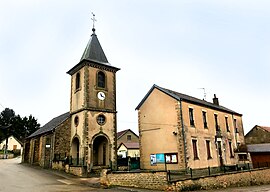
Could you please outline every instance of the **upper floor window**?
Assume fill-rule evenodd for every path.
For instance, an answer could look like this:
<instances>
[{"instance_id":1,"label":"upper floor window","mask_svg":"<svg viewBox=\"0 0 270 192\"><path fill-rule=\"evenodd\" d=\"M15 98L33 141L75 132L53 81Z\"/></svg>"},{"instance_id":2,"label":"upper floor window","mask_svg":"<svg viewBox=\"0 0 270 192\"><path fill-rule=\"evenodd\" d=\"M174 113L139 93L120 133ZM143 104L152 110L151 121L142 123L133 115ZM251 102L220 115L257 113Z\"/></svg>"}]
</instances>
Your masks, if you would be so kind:
<instances>
[{"instance_id":1,"label":"upper floor window","mask_svg":"<svg viewBox=\"0 0 270 192\"><path fill-rule=\"evenodd\" d=\"M74 123L76 127L79 125L79 117L77 115L74 119Z\"/></svg>"},{"instance_id":2,"label":"upper floor window","mask_svg":"<svg viewBox=\"0 0 270 192\"><path fill-rule=\"evenodd\" d=\"M130 141L131 139L131 135L127 135L127 140Z\"/></svg>"},{"instance_id":3,"label":"upper floor window","mask_svg":"<svg viewBox=\"0 0 270 192\"><path fill-rule=\"evenodd\" d=\"M230 132L230 130L228 122L228 117L225 117L225 121L226 127L227 132Z\"/></svg>"},{"instance_id":4,"label":"upper floor window","mask_svg":"<svg viewBox=\"0 0 270 192\"><path fill-rule=\"evenodd\" d=\"M237 133L239 133L239 131L237 127L237 119L234 119L234 125L236 134Z\"/></svg>"},{"instance_id":5,"label":"upper floor window","mask_svg":"<svg viewBox=\"0 0 270 192\"><path fill-rule=\"evenodd\" d=\"M97 123L100 125L104 125L106 121L106 117L102 114L101 114L97 116Z\"/></svg>"},{"instance_id":6,"label":"upper floor window","mask_svg":"<svg viewBox=\"0 0 270 192\"><path fill-rule=\"evenodd\" d=\"M106 78L105 74L101 71L99 71L97 75L97 87L101 88L105 88L106 86Z\"/></svg>"},{"instance_id":7,"label":"upper floor window","mask_svg":"<svg viewBox=\"0 0 270 192\"><path fill-rule=\"evenodd\" d=\"M203 120L204 128L208 128L207 121L206 112L204 111L202 111Z\"/></svg>"},{"instance_id":8,"label":"upper floor window","mask_svg":"<svg viewBox=\"0 0 270 192\"><path fill-rule=\"evenodd\" d=\"M189 114L190 122L190 126L195 126L193 113L193 109L191 108L189 108Z\"/></svg>"},{"instance_id":9,"label":"upper floor window","mask_svg":"<svg viewBox=\"0 0 270 192\"><path fill-rule=\"evenodd\" d=\"M220 129L218 123L218 115L216 114L214 114L215 123L216 131L219 131Z\"/></svg>"},{"instance_id":10,"label":"upper floor window","mask_svg":"<svg viewBox=\"0 0 270 192\"><path fill-rule=\"evenodd\" d=\"M77 73L76 76L76 80L75 80L76 82L75 86L75 90L79 89L80 87L80 73Z\"/></svg>"}]
</instances>

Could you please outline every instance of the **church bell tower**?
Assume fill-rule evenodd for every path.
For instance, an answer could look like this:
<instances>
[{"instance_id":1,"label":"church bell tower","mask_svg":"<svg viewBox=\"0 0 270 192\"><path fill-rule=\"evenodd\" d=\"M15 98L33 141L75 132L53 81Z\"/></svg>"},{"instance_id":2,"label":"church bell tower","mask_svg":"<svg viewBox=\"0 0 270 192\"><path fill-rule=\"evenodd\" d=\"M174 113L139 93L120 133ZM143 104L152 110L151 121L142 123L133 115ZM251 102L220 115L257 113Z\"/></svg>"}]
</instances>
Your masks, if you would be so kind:
<instances>
[{"instance_id":1,"label":"church bell tower","mask_svg":"<svg viewBox=\"0 0 270 192\"><path fill-rule=\"evenodd\" d=\"M88 172L96 168L116 168L117 154L117 146L116 142L117 138L116 99L116 72L120 69L111 65L108 61L96 35L94 26L93 25L92 34L79 63L67 72L71 77L70 113L71 115L71 149L70 154L73 160L73 164L81 165L86 167Z\"/></svg>"}]
</instances>

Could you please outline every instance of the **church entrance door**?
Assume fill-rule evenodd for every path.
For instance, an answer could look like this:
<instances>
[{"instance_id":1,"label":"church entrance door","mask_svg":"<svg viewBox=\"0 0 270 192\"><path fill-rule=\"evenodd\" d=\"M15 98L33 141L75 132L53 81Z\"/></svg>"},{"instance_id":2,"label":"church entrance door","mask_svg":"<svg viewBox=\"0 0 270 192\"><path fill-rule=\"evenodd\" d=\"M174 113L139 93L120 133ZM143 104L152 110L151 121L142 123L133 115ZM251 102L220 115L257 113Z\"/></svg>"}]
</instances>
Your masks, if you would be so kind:
<instances>
[{"instance_id":1,"label":"church entrance door","mask_svg":"<svg viewBox=\"0 0 270 192\"><path fill-rule=\"evenodd\" d=\"M80 146L79 139L76 137L75 137L72 142L72 146L71 151L72 161L73 165L79 165L79 144Z\"/></svg>"},{"instance_id":2,"label":"church entrance door","mask_svg":"<svg viewBox=\"0 0 270 192\"><path fill-rule=\"evenodd\" d=\"M98 137L94 139L93 146L93 165L96 166L108 166L109 164L109 152L108 141L106 137L102 136L98 136Z\"/></svg>"}]
</instances>

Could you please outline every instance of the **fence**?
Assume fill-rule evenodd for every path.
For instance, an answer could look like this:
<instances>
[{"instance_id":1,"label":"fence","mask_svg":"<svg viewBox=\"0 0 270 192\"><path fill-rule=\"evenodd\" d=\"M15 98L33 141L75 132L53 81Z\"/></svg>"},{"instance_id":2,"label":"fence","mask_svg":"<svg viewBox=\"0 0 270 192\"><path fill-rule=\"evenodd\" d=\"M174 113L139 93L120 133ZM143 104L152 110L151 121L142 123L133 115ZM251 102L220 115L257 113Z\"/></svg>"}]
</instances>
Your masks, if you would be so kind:
<instances>
[{"instance_id":1,"label":"fence","mask_svg":"<svg viewBox=\"0 0 270 192\"><path fill-rule=\"evenodd\" d=\"M264 163L258 163L254 168L248 163L244 164L230 165L226 165L218 167L210 167L199 169L194 169L190 168L186 170L169 170L168 173L168 181L184 180L186 179L193 178L197 178L206 176L217 175L235 172L239 172L249 170L256 168L263 168L270 167L270 162L266 162Z\"/></svg>"},{"instance_id":2,"label":"fence","mask_svg":"<svg viewBox=\"0 0 270 192\"><path fill-rule=\"evenodd\" d=\"M132 158L128 157L130 158L118 158L117 162L118 168L118 169L122 169L119 167L126 167L127 170L132 170L141 168L140 167L140 158L136 157L137 158Z\"/></svg>"},{"instance_id":3,"label":"fence","mask_svg":"<svg viewBox=\"0 0 270 192\"><path fill-rule=\"evenodd\" d=\"M58 153L59 154L54 154L54 158L53 161L56 162L62 161L66 164L68 164L74 166L86 166L85 158L84 157L82 158L74 158L71 156L66 156L66 154L62 154Z\"/></svg>"}]
</instances>

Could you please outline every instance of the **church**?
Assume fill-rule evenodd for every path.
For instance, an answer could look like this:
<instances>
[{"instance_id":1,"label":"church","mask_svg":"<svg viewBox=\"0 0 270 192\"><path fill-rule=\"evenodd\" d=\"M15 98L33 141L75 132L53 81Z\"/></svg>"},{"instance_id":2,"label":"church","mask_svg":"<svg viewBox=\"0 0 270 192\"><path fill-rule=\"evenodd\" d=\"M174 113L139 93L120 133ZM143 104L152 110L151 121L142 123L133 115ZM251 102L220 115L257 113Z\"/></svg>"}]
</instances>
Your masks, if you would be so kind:
<instances>
[{"instance_id":1,"label":"church","mask_svg":"<svg viewBox=\"0 0 270 192\"><path fill-rule=\"evenodd\" d=\"M117 165L117 145L116 90L116 72L120 69L113 66L109 63L97 37L94 26L93 25L92 34L79 62L67 72L71 77L70 111L54 118L38 130L29 136L24 144L24 152L22 161L27 163L40 165L45 168L60 168L59 162L68 161L70 171L74 167L74 173L78 175L89 173L92 169L109 168L115 169Z\"/></svg>"}]
</instances>

